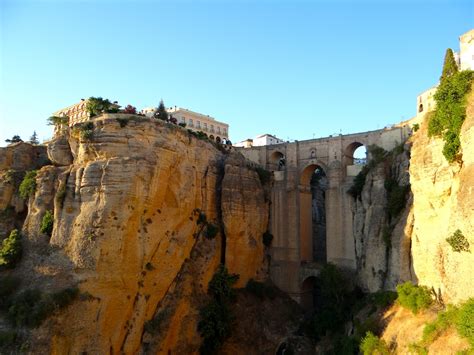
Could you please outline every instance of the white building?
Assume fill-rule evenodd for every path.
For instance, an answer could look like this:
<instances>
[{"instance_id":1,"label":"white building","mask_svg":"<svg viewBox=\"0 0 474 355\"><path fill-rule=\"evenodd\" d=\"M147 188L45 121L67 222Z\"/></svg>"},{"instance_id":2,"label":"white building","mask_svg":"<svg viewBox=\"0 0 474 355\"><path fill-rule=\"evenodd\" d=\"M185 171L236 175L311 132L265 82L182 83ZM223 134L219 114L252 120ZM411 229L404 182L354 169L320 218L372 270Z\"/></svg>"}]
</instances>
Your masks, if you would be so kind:
<instances>
[{"instance_id":1,"label":"white building","mask_svg":"<svg viewBox=\"0 0 474 355\"><path fill-rule=\"evenodd\" d=\"M253 139L249 139L239 142L234 145L236 147L241 147L248 148L254 146L263 146L284 143L284 141L272 135L268 134L264 134L258 136Z\"/></svg>"},{"instance_id":2,"label":"white building","mask_svg":"<svg viewBox=\"0 0 474 355\"><path fill-rule=\"evenodd\" d=\"M229 134L229 125L225 123L215 120L215 118L180 107L175 106L166 109L169 115L177 120L178 123L185 123L187 128L197 132L200 131L205 133L209 138L220 142L223 140L228 140ZM157 109L153 107L148 107L140 111L148 117L152 117Z\"/></svg>"}]
</instances>

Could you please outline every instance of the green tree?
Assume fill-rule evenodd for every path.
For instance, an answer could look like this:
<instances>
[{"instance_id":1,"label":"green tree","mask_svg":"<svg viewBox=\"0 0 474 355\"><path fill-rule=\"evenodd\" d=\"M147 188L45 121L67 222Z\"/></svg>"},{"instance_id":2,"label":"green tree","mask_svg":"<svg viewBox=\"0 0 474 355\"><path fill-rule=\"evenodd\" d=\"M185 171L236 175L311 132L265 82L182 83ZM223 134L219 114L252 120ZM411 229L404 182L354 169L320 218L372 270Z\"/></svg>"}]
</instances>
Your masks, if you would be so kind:
<instances>
[{"instance_id":1,"label":"green tree","mask_svg":"<svg viewBox=\"0 0 474 355\"><path fill-rule=\"evenodd\" d=\"M30 143L33 144L39 144L38 136L37 135L36 131L35 130L29 140Z\"/></svg>"},{"instance_id":2,"label":"green tree","mask_svg":"<svg viewBox=\"0 0 474 355\"><path fill-rule=\"evenodd\" d=\"M51 116L47 119L48 125L59 125L64 126L62 125L67 125L69 121L69 117L67 116Z\"/></svg>"},{"instance_id":3,"label":"green tree","mask_svg":"<svg viewBox=\"0 0 474 355\"><path fill-rule=\"evenodd\" d=\"M90 117L93 117L99 115L103 113L113 113L118 112L118 110L120 106L116 104L116 100L113 104L108 99L104 99L101 97L90 97L87 101L86 105L86 109L90 115Z\"/></svg>"},{"instance_id":4,"label":"green tree","mask_svg":"<svg viewBox=\"0 0 474 355\"><path fill-rule=\"evenodd\" d=\"M409 280L403 284L397 285L398 303L403 307L411 310L415 315L420 310L428 308L432 302L431 291L425 286L420 286L412 284Z\"/></svg>"},{"instance_id":5,"label":"green tree","mask_svg":"<svg viewBox=\"0 0 474 355\"><path fill-rule=\"evenodd\" d=\"M44 215L41 224L40 228L40 232L43 233L48 234L46 235L51 236L53 230L54 222L54 216L52 212L53 211L47 210Z\"/></svg>"},{"instance_id":6,"label":"green tree","mask_svg":"<svg viewBox=\"0 0 474 355\"><path fill-rule=\"evenodd\" d=\"M37 171L35 170L31 170L33 171L28 171L25 175L25 176L19 187L19 194L22 199L26 199L32 195L33 195L36 190L36 179Z\"/></svg>"},{"instance_id":7,"label":"green tree","mask_svg":"<svg viewBox=\"0 0 474 355\"><path fill-rule=\"evenodd\" d=\"M19 135L15 135L10 139L6 139L5 142L10 143L12 143L23 142L23 141Z\"/></svg>"},{"instance_id":8,"label":"green tree","mask_svg":"<svg viewBox=\"0 0 474 355\"><path fill-rule=\"evenodd\" d=\"M14 229L7 238L2 241L0 248L0 268L4 267L6 268L10 268L14 267L21 257L22 249L21 240L21 236L18 230Z\"/></svg>"},{"instance_id":9,"label":"green tree","mask_svg":"<svg viewBox=\"0 0 474 355\"><path fill-rule=\"evenodd\" d=\"M441 82L445 80L447 78L452 76L458 72L458 67L456 63L452 49L448 48L445 55L442 74L440 78Z\"/></svg>"},{"instance_id":10,"label":"green tree","mask_svg":"<svg viewBox=\"0 0 474 355\"><path fill-rule=\"evenodd\" d=\"M163 100L160 100L160 102L156 112L154 116L156 118L164 121L168 121L169 118Z\"/></svg>"}]
</instances>

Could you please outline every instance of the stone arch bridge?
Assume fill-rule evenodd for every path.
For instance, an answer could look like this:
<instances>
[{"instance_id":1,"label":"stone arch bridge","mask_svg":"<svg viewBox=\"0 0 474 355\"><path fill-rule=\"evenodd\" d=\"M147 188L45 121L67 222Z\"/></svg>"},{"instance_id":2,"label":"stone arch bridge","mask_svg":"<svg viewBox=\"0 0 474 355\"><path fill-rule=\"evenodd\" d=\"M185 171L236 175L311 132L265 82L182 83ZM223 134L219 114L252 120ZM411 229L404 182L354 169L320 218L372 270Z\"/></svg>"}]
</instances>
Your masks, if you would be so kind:
<instances>
[{"instance_id":1,"label":"stone arch bridge","mask_svg":"<svg viewBox=\"0 0 474 355\"><path fill-rule=\"evenodd\" d=\"M272 242L270 274L276 285L305 307L311 308L314 281L323 263L330 262L341 268L354 271L356 267L356 259L352 225L353 217L352 208L353 200L347 191L363 165L355 164L353 154L358 147L376 145L388 150L405 141L411 133L410 125L401 125L380 130L265 146L238 149L245 157L273 172L274 176L274 183L271 194L271 207L270 230L274 237ZM371 160L370 153L366 160Z\"/></svg>"}]
</instances>

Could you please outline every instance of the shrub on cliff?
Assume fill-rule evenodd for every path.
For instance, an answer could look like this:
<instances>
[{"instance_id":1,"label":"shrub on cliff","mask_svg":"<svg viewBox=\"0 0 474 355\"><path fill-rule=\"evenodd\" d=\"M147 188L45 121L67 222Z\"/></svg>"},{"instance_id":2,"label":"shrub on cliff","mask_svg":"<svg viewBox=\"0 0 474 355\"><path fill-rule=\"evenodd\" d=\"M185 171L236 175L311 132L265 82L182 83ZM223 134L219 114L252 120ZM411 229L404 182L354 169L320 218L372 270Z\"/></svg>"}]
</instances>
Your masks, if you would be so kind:
<instances>
[{"instance_id":1,"label":"shrub on cliff","mask_svg":"<svg viewBox=\"0 0 474 355\"><path fill-rule=\"evenodd\" d=\"M22 199L26 199L28 198L35 193L36 187L36 181L37 171L35 170L31 170L33 171L28 171L25 175L19 187L19 194Z\"/></svg>"},{"instance_id":2,"label":"shrub on cliff","mask_svg":"<svg viewBox=\"0 0 474 355\"><path fill-rule=\"evenodd\" d=\"M427 308L431 305L432 301L431 292L427 287L415 285L408 281L404 283L397 286L398 301L402 307L406 308L410 310L415 314L419 311Z\"/></svg>"},{"instance_id":3,"label":"shrub on cliff","mask_svg":"<svg viewBox=\"0 0 474 355\"><path fill-rule=\"evenodd\" d=\"M22 251L21 236L17 229L11 231L10 235L7 238L3 240L0 246L0 268L13 268L20 259L21 257Z\"/></svg>"},{"instance_id":4,"label":"shrub on cliff","mask_svg":"<svg viewBox=\"0 0 474 355\"><path fill-rule=\"evenodd\" d=\"M360 350L363 355L387 355L390 353L387 344L383 340L379 338L369 331L367 332L360 345Z\"/></svg>"},{"instance_id":5,"label":"shrub on cliff","mask_svg":"<svg viewBox=\"0 0 474 355\"><path fill-rule=\"evenodd\" d=\"M410 190L410 185L399 185L395 178L390 177L385 180L384 186L386 190L387 194L387 215L389 218L389 220L396 218L405 207L407 199L407 195Z\"/></svg>"},{"instance_id":6,"label":"shrub on cliff","mask_svg":"<svg viewBox=\"0 0 474 355\"><path fill-rule=\"evenodd\" d=\"M460 130L466 116L466 98L467 94L470 90L474 75L474 71L466 71L458 72L449 68L444 68L440 83L434 96L436 103L436 109L431 116L428 123L428 134L430 137L435 136L441 136L445 142L443 149L443 154L450 163L460 159L459 148L460 150Z\"/></svg>"},{"instance_id":7,"label":"shrub on cliff","mask_svg":"<svg viewBox=\"0 0 474 355\"><path fill-rule=\"evenodd\" d=\"M238 281L239 275L235 274L229 274L225 266L221 265L218 269L209 283L208 289L208 293L212 296L212 300L200 310L200 319L198 323L198 331L203 339L200 351L201 354L207 354L214 353L224 340L224 339L230 335L232 322L234 318L230 310L229 303L235 299L235 292L231 287Z\"/></svg>"},{"instance_id":8,"label":"shrub on cliff","mask_svg":"<svg viewBox=\"0 0 474 355\"><path fill-rule=\"evenodd\" d=\"M456 320L456 328L460 335L464 337L469 341L470 345L474 348L474 298L470 298L460 307L458 316Z\"/></svg>"},{"instance_id":9,"label":"shrub on cliff","mask_svg":"<svg viewBox=\"0 0 474 355\"><path fill-rule=\"evenodd\" d=\"M454 252L461 252L463 251L470 252L470 246L469 242L462 233L461 230L457 229L451 236L446 239L446 240L451 247Z\"/></svg>"},{"instance_id":10,"label":"shrub on cliff","mask_svg":"<svg viewBox=\"0 0 474 355\"><path fill-rule=\"evenodd\" d=\"M119 105L112 103L107 99L103 99L102 97L90 97L87 101L86 105L86 109L90 116L91 117L93 117L99 115L103 113L114 113L118 112Z\"/></svg>"},{"instance_id":11,"label":"shrub on cliff","mask_svg":"<svg viewBox=\"0 0 474 355\"><path fill-rule=\"evenodd\" d=\"M40 232L43 233L48 234L46 235L51 236L53 230L54 222L54 217L52 211L48 210L47 210L43 216L40 228Z\"/></svg>"},{"instance_id":12,"label":"shrub on cliff","mask_svg":"<svg viewBox=\"0 0 474 355\"><path fill-rule=\"evenodd\" d=\"M235 290L231 287L237 282L239 278L239 274L229 274L227 269L225 266L221 265L213 276L210 282L209 281L208 291L214 298L221 302L225 302L233 300L235 297Z\"/></svg>"},{"instance_id":13,"label":"shrub on cliff","mask_svg":"<svg viewBox=\"0 0 474 355\"><path fill-rule=\"evenodd\" d=\"M29 289L22 292L12 299L9 307L7 317L11 323L17 326L37 327L56 310L66 307L74 301L79 294L79 290L76 288L66 288L66 289L53 293L44 293L37 289Z\"/></svg>"}]
</instances>

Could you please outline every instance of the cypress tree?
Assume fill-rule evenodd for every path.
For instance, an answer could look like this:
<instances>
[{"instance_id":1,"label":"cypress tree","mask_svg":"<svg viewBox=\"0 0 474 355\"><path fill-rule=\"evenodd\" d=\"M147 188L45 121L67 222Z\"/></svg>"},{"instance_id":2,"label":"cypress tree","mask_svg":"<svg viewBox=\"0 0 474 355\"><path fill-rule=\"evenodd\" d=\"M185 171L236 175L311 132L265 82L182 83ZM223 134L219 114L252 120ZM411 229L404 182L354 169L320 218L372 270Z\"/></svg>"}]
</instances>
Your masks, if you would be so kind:
<instances>
[{"instance_id":1,"label":"cypress tree","mask_svg":"<svg viewBox=\"0 0 474 355\"><path fill-rule=\"evenodd\" d=\"M29 141L31 144L35 144L35 145L39 144L38 136L37 135L36 131L34 131L32 136L31 136Z\"/></svg>"},{"instance_id":2,"label":"cypress tree","mask_svg":"<svg viewBox=\"0 0 474 355\"><path fill-rule=\"evenodd\" d=\"M161 100L159 104L158 108L155 114L155 118L162 119L160 120L168 121L168 114L165 107L163 100Z\"/></svg>"},{"instance_id":3,"label":"cypress tree","mask_svg":"<svg viewBox=\"0 0 474 355\"><path fill-rule=\"evenodd\" d=\"M443 81L447 78L452 76L459 71L454 56L452 49L448 48L446 51L443 67L442 75L441 75L440 79L441 83Z\"/></svg>"}]
</instances>

